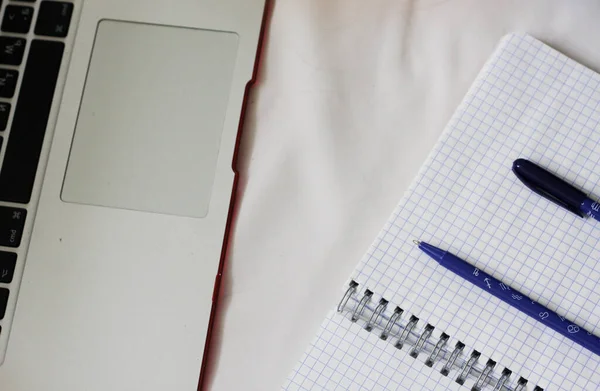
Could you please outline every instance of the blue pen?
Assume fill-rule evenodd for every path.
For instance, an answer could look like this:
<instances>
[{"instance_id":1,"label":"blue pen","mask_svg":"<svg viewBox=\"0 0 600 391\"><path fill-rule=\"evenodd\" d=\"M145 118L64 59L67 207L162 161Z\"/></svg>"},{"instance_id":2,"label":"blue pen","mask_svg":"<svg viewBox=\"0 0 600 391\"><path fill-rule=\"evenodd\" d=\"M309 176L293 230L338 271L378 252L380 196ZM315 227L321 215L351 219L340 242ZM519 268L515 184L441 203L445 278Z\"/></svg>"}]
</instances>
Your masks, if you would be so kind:
<instances>
[{"instance_id":1,"label":"blue pen","mask_svg":"<svg viewBox=\"0 0 600 391\"><path fill-rule=\"evenodd\" d=\"M414 240L415 244L424 252L444 267L487 292L535 319L594 353L600 356L600 338L597 337L545 307L507 286L500 281L478 269L452 254L426 243Z\"/></svg>"},{"instance_id":2,"label":"blue pen","mask_svg":"<svg viewBox=\"0 0 600 391\"><path fill-rule=\"evenodd\" d=\"M528 188L551 201L581 217L587 214L600 222L600 204L589 198L585 193L532 162L525 159L518 159L513 162L512 169L514 173Z\"/></svg>"}]
</instances>

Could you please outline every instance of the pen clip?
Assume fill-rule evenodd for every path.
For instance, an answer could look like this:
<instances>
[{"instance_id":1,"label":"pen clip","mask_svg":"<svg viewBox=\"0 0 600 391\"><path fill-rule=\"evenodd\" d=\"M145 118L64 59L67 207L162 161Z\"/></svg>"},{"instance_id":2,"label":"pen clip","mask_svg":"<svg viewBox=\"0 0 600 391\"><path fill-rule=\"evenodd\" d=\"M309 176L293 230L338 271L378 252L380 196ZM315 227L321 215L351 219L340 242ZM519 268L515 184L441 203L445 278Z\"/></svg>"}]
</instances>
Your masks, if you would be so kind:
<instances>
[{"instance_id":1,"label":"pen clip","mask_svg":"<svg viewBox=\"0 0 600 391\"><path fill-rule=\"evenodd\" d=\"M514 161L512 169L517 178L526 186L534 192L575 214L580 217L584 216L580 209L581 203L588 198L586 194L542 168L531 162L525 159L518 159Z\"/></svg>"}]
</instances>

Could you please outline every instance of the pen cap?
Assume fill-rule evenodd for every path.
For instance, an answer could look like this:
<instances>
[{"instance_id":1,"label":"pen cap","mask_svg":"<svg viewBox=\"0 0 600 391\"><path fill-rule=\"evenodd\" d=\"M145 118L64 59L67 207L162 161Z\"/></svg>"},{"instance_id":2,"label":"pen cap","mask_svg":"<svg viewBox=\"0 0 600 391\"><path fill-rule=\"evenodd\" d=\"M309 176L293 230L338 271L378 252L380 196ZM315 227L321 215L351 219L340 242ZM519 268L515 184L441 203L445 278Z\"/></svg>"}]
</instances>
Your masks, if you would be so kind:
<instances>
[{"instance_id":1,"label":"pen cap","mask_svg":"<svg viewBox=\"0 0 600 391\"><path fill-rule=\"evenodd\" d=\"M580 206L583 201L587 199L587 195L580 190L530 161L523 159L518 159L513 162L512 169L516 176L529 188L536 193L583 218Z\"/></svg>"}]
</instances>

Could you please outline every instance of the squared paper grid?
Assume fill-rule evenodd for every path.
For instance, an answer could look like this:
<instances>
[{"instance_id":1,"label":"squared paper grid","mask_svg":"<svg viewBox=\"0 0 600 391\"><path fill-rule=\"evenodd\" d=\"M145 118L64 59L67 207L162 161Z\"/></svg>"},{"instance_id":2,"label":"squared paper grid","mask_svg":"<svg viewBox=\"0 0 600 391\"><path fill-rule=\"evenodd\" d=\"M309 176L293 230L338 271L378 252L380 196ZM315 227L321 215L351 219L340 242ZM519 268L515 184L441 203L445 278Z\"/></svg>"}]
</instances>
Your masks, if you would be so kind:
<instances>
[{"instance_id":1,"label":"squared paper grid","mask_svg":"<svg viewBox=\"0 0 600 391\"><path fill-rule=\"evenodd\" d=\"M341 314L331 312L321 326L313 342L297 365L293 373L287 380L283 388L287 391L325 390L330 391L353 391L363 390L382 391L386 390L411 391L426 389L437 389L461 391L464 387L454 382L453 378L441 376L437 371L424 365L422 361L411 358L406 351L398 350L391 344L378 338L375 334L367 332L359 324L351 322Z\"/></svg>"},{"instance_id":2,"label":"squared paper grid","mask_svg":"<svg viewBox=\"0 0 600 391\"><path fill-rule=\"evenodd\" d=\"M511 171L512 162L520 156L537 162L595 197L600 199L600 76L529 36L513 34L504 38L457 110L425 165L352 275L361 290L368 288L406 311L435 326L438 333L442 331L497 362L496 369L505 367L548 390L600 390L600 358L442 268L415 247L411 240L416 237L448 250L593 333L600 335L600 291L596 287L600 277L600 237L597 222L579 218L533 193L519 182ZM288 380L285 390L333 389L448 389L442 376L400 351L382 346L358 326L353 327L337 316L329 316L323 324L320 333ZM412 375L395 373L383 388L378 386L381 374L371 369L383 358L382 348L400 366L414 366ZM344 362L358 362L358 368L343 369L310 366L311 361L329 363L329 352L344 352ZM351 369L357 372L346 386L328 382ZM371 342L366 349L344 349L352 339ZM308 376L320 378L321 383L310 383Z\"/></svg>"}]
</instances>

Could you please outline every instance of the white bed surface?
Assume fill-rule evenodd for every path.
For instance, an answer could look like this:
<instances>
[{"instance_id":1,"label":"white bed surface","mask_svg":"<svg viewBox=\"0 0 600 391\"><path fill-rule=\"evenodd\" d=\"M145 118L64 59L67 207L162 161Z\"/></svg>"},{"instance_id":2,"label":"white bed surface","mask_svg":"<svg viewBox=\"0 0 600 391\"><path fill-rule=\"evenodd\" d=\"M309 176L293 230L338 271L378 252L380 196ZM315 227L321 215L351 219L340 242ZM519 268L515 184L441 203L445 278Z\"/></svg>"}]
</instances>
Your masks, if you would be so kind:
<instances>
[{"instance_id":1,"label":"white bed surface","mask_svg":"<svg viewBox=\"0 0 600 391\"><path fill-rule=\"evenodd\" d=\"M278 390L324 319L343 293L343 284L402 196L470 85L502 36L510 32L526 32L592 69L600 71L600 3L593 1L534 1L452 0L448 1L350 0L279 0L272 7L257 84L250 95L238 166L241 176L220 312L216 326L207 389L218 391L242 390L257 391Z\"/></svg>"}]
</instances>

